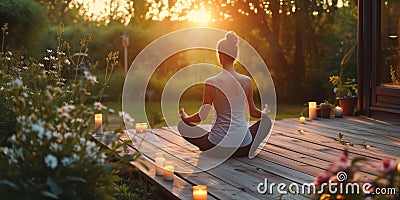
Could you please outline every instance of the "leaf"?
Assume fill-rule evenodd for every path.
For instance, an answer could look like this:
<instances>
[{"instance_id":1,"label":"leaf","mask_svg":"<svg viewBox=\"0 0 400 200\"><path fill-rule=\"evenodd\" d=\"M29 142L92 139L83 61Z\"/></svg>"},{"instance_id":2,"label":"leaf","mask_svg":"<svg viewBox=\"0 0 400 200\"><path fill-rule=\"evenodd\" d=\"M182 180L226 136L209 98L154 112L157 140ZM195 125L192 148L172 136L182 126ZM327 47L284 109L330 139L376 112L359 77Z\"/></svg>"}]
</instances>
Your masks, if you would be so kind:
<instances>
[{"instance_id":1,"label":"leaf","mask_svg":"<svg viewBox=\"0 0 400 200\"><path fill-rule=\"evenodd\" d=\"M363 157L357 157L353 159L351 163L352 166L357 163L362 161L366 161L367 159Z\"/></svg>"},{"instance_id":2,"label":"leaf","mask_svg":"<svg viewBox=\"0 0 400 200\"><path fill-rule=\"evenodd\" d=\"M111 166L112 168L111 164L107 163L104 165L104 174L109 174L111 170Z\"/></svg>"},{"instance_id":3,"label":"leaf","mask_svg":"<svg viewBox=\"0 0 400 200\"><path fill-rule=\"evenodd\" d=\"M86 183L88 182L83 178L74 176L68 176L67 175L66 180L71 181L79 182Z\"/></svg>"},{"instance_id":4,"label":"leaf","mask_svg":"<svg viewBox=\"0 0 400 200\"><path fill-rule=\"evenodd\" d=\"M45 197L51 198L54 199L59 199L58 196L48 191L41 191L41 194Z\"/></svg>"},{"instance_id":5,"label":"leaf","mask_svg":"<svg viewBox=\"0 0 400 200\"><path fill-rule=\"evenodd\" d=\"M18 188L19 190L18 186L11 182L6 180L2 180L4 181L0 181L0 185L4 185L12 188L17 190Z\"/></svg>"},{"instance_id":6,"label":"leaf","mask_svg":"<svg viewBox=\"0 0 400 200\"><path fill-rule=\"evenodd\" d=\"M61 194L63 192L62 188L59 187L55 180L51 177L47 178L47 184L50 188L51 192L57 196Z\"/></svg>"}]
</instances>

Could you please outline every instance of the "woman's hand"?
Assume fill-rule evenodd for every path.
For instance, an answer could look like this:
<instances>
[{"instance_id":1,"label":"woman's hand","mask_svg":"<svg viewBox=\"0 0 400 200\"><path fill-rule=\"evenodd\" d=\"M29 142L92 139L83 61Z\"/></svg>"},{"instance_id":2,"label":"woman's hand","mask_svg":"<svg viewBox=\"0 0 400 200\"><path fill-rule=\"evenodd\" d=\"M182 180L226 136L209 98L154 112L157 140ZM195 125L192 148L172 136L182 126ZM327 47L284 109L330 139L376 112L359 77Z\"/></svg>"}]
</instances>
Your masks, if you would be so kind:
<instances>
[{"instance_id":1,"label":"woman's hand","mask_svg":"<svg viewBox=\"0 0 400 200\"><path fill-rule=\"evenodd\" d=\"M179 111L179 115L182 120L185 121L186 121L186 120L188 116L185 112L184 109L185 108L181 108Z\"/></svg>"},{"instance_id":2,"label":"woman's hand","mask_svg":"<svg viewBox=\"0 0 400 200\"><path fill-rule=\"evenodd\" d=\"M261 116L262 118L267 117L268 117L268 116L270 113L270 108L268 104L266 103L264 108L261 112Z\"/></svg>"}]
</instances>

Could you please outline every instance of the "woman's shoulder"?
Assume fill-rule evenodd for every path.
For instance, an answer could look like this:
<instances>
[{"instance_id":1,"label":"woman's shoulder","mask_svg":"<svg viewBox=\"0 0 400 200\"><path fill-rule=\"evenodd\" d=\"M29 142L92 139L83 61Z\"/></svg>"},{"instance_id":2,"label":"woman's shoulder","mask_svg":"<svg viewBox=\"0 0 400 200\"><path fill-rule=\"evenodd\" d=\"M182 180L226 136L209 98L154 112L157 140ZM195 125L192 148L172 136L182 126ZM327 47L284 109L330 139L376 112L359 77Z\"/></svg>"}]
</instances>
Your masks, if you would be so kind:
<instances>
[{"instance_id":1,"label":"woman's shoulder","mask_svg":"<svg viewBox=\"0 0 400 200\"><path fill-rule=\"evenodd\" d=\"M241 77L247 82L251 81L251 78L250 77L246 75L240 74Z\"/></svg>"},{"instance_id":2,"label":"woman's shoulder","mask_svg":"<svg viewBox=\"0 0 400 200\"><path fill-rule=\"evenodd\" d=\"M216 76L212 76L214 77L210 77L205 80L205 83L213 83L215 80Z\"/></svg>"}]
</instances>

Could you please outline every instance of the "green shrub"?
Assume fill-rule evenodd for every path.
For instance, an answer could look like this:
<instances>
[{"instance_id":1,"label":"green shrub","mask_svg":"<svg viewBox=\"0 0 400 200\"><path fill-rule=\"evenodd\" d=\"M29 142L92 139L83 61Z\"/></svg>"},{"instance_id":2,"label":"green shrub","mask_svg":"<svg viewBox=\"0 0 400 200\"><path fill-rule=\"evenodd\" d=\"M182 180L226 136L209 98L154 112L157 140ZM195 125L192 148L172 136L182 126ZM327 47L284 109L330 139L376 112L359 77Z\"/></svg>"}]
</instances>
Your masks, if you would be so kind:
<instances>
[{"instance_id":1,"label":"green shrub","mask_svg":"<svg viewBox=\"0 0 400 200\"><path fill-rule=\"evenodd\" d=\"M93 126L94 122L93 117L95 113L104 113L108 110L98 101L92 106L87 106L86 102L90 94L90 88L97 83L96 77L87 71L81 76L76 76L67 81L62 75L63 67L77 67L69 60L68 49L68 44L59 37L57 50L48 49L44 57L37 59L23 57L21 53L8 51L0 53L0 109L7 112L1 114L1 120L2 132L0 136L0 199L111 199L119 190L115 183L121 180L117 173L130 161L137 158L138 154L118 157L120 150L126 143L121 144L114 141L111 145L111 150L100 148L92 139ZM113 65L114 59L106 60ZM89 41L84 39L83 47ZM118 139L119 130L115 130Z\"/></svg>"},{"instance_id":2,"label":"green shrub","mask_svg":"<svg viewBox=\"0 0 400 200\"><path fill-rule=\"evenodd\" d=\"M46 36L46 33L48 25L48 21L46 16L46 12L45 8L38 3L31 0L2 0L0 3L0 24L8 23L10 28L10 33L5 45L10 47L19 48L23 47L25 48L29 48L35 51L37 47L42 41L47 39L47 37L43 37L42 35ZM36 52L29 52L34 54L38 52Z\"/></svg>"}]
</instances>

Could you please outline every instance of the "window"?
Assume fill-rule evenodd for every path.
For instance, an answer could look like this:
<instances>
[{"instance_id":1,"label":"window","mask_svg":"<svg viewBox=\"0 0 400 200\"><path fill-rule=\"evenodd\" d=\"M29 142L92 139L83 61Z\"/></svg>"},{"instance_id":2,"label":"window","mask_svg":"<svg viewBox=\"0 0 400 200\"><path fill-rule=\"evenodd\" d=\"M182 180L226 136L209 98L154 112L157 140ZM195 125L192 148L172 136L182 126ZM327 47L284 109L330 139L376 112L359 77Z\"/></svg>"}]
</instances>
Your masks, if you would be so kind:
<instances>
[{"instance_id":1,"label":"window","mask_svg":"<svg viewBox=\"0 0 400 200\"><path fill-rule=\"evenodd\" d=\"M400 88L400 24L400 0L382 0L381 3L381 54L380 79L380 85L384 86Z\"/></svg>"}]
</instances>

